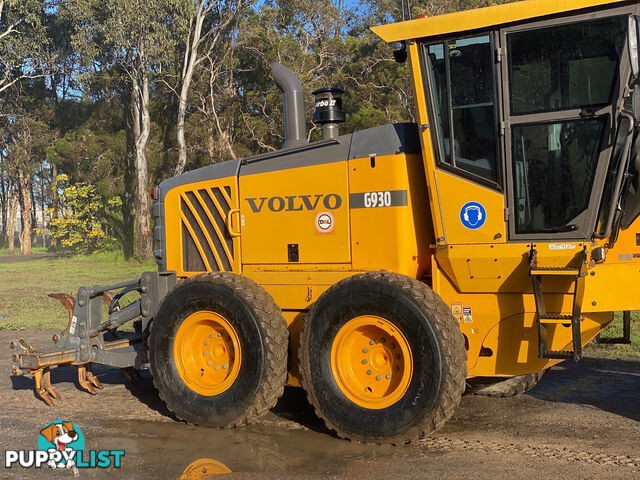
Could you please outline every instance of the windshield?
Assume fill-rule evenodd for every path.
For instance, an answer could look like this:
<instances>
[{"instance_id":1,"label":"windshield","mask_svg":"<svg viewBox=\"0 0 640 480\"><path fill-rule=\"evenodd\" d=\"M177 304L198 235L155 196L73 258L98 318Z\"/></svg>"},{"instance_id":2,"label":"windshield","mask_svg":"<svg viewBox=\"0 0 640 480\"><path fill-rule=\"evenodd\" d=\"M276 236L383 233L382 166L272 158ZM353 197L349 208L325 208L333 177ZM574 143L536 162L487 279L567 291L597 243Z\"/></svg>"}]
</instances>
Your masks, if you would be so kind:
<instances>
[{"instance_id":1,"label":"windshield","mask_svg":"<svg viewBox=\"0 0 640 480\"><path fill-rule=\"evenodd\" d=\"M515 33L508 35L510 98L511 115L515 115L567 110L585 107L610 104L620 58L626 38L627 16L616 17Z\"/></svg>"}]
</instances>

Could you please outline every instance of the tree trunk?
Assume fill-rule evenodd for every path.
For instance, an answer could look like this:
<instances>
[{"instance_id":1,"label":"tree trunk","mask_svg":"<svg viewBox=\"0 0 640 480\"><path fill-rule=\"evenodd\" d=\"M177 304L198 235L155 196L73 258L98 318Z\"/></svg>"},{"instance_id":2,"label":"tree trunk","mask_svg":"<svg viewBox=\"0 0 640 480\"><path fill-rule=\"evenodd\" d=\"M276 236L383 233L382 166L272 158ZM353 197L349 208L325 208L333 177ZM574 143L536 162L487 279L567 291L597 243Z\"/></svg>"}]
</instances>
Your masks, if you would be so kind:
<instances>
[{"instance_id":1,"label":"tree trunk","mask_svg":"<svg viewBox=\"0 0 640 480\"><path fill-rule=\"evenodd\" d=\"M15 249L15 233L16 219L18 203L18 195L15 189L10 189L9 209L7 226L6 226L8 246L9 253L13 253Z\"/></svg>"},{"instance_id":2,"label":"tree trunk","mask_svg":"<svg viewBox=\"0 0 640 480\"><path fill-rule=\"evenodd\" d=\"M8 208L8 198L9 194L6 175L4 168L5 167L2 154L0 151L0 209L1 225L0 229L3 236L6 235L7 220ZM4 245L4 238L0 236L0 245Z\"/></svg>"},{"instance_id":3,"label":"tree trunk","mask_svg":"<svg viewBox=\"0 0 640 480\"><path fill-rule=\"evenodd\" d=\"M216 146L215 133L213 128L210 123L207 127L208 136L207 147L211 165L217 162L216 153L217 149Z\"/></svg>"},{"instance_id":4,"label":"tree trunk","mask_svg":"<svg viewBox=\"0 0 640 480\"><path fill-rule=\"evenodd\" d=\"M52 189L51 193L52 203L52 207L51 220L58 218L58 207L59 209L58 192L56 187L57 179L57 165L52 163L51 168L51 183ZM57 239L51 236L50 239L50 245L49 247L51 250L55 250L57 246Z\"/></svg>"},{"instance_id":5,"label":"tree trunk","mask_svg":"<svg viewBox=\"0 0 640 480\"><path fill-rule=\"evenodd\" d=\"M150 132L151 122L149 112L149 82L148 73L140 61L141 65L138 71L139 82L134 81L132 85L132 108L134 144L134 163L136 175L136 183L134 203L134 209L136 217L136 232L134 252L134 257L140 261L149 259L152 254L152 239L148 182L148 172L146 154L146 146ZM139 52L140 56L145 52Z\"/></svg>"},{"instance_id":6,"label":"tree trunk","mask_svg":"<svg viewBox=\"0 0 640 480\"><path fill-rule=\"evenodd\" d=\"M178 175L182 173L186 165L187 155L184 128L187 106L188 95L192 80L194 70L198 56L198 50L201 39L202 27L208 10L204 8L204 0L199 0L192 26L194 30L189 30L183 63L182 76L182 82L178 105L177 124L177 137L179 156L174 174Z\"/></svg>"},{"instance_id":7,"label":"tree trunk","mask_svg":"<svg viewBox=\"0 0 640 480\"><path fill-rule=\"evenodd\" d=\"M31 255L31 251L32 207L33 203L32 190L32 177L24 173L22 169L18 169L18 190L20 198L21 229L20 238L21 253L24 255Z\"/></svg>"}]
</instances>

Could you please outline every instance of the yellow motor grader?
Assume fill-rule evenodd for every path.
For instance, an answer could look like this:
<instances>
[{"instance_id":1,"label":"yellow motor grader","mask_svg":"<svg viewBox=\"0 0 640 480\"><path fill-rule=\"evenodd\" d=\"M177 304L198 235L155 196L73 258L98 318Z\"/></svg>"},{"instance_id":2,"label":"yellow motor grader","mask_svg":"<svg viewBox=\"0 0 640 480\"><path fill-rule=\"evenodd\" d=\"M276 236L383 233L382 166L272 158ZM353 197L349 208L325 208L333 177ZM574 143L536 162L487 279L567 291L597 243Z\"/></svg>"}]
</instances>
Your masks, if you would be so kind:
<instances>
[{"instance_id":1,"label":"yellow motor grader","mask_svg":"<svg viewBox=\"0 0 640 480\"><path fill-rule=\"evenodd\" d=\"M340 436L361 441L403 443L435 431L452 415L470 377L531 378L564 359L580 359L583 347L613 320L613 312L640 309L640 297L629 293L640 278L640 145L636 140L640 117L638 0L531 0L374 27L381 39L399 44L396 60L409 60L415 91L417 123L385 125L341 135L337 126L344 118L340 89L316 90L315 122L323 126L323 140L306 142L303 87L290 70L276 63L271 71L284 96L286 140L282 150L205 167L165 180L154 189L155 253L159 270L117 285L80 288L72 303L69 325L50 351L36 352L23 341L13 341L13 374L34 374L38 391L47 401L58 395L48 379L51 366L76 365L85 387L100 384L89 369L93 362L120 368L148 366L161 398L179 419L195 424L227 428L253 421L274 406L287 384L304 388L319 417ZM122 296L137 291L141 300L121 307ZM122 333L118 328L133 320L136 334ZM109 315L103 319L102 302L108 291Z\"/></svg>"}]
</instances>

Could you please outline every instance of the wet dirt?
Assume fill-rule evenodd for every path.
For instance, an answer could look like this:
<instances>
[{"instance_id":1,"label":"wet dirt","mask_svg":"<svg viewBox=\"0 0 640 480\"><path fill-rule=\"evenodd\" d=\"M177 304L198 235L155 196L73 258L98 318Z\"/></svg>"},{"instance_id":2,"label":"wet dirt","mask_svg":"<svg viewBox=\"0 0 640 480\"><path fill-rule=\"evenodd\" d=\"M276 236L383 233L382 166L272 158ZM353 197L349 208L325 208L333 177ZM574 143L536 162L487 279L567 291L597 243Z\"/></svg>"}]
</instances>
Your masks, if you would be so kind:
<instances>
[{"instance_id":1,"label":"wet dirt","mask_svg":"<svg viewBox=\"0 0 640 480\"><path fill-rule=\"evenodd\" d=\"M32 378L9 376L8 341L19 336L36 346L47 346L54 331L34 330L20 332L0 331L0 353L6 345L6 354L0 358L0 383L0 450L35 449L39 430L52 420L70 419L81 428L86 438L86 450L125 449L121 469L80 469L77 478L214 478L222 464L232 471L226 478L335 478L363 479L466 478L522 479L555 478L571 479L600 478L622 479L640 478L640 362L631 360L612 360L589 357L578 363L566 362L551 369L536 388L521 397L503 399L465 395L453 418L433 436L406 446L365 445L338 439L316 418L301 389L288 388L276 407L257 424L232 430L220 430L190 426L173 419L157 396L148 373L143 371L141 381L134 385L122 376L119 370L97 366L93 369L105 388L95 396L78 389L74 368L54 369L52 379L63 399L49 408L34 394ZM0 467L0 478L74 478L73 472Z\"/></svg>"}]
</instances>

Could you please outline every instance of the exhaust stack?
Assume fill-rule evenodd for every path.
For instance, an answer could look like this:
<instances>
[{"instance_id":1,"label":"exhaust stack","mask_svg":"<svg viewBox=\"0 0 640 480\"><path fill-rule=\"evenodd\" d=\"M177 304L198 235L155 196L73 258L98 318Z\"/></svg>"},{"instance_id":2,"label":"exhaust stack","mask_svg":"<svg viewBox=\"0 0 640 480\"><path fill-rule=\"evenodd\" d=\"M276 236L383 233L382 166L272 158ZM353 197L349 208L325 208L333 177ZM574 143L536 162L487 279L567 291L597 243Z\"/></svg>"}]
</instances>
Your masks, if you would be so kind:
<instances>
[{"instance_id":1,"label":"exhaust stack","mask_svg":"<svg viewBox=\"0 0 640 480\"><path fill-rule=\"evenodd\" d=\"M296 76L291 70L279 63L273 63L271 73L274 78L276 84L283 94L285 133L285 141L282 147L284 149L305 145L308 143L306 139L306 123L304 113L304 97L302 85Z\"/></svg>"}]
</instances>

